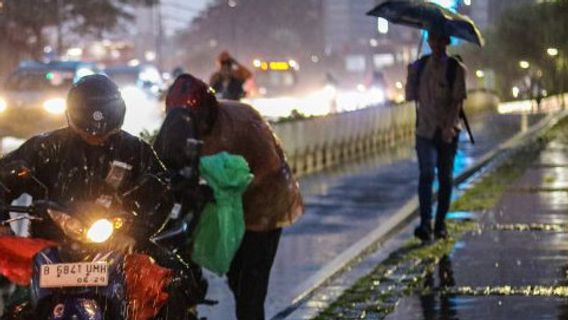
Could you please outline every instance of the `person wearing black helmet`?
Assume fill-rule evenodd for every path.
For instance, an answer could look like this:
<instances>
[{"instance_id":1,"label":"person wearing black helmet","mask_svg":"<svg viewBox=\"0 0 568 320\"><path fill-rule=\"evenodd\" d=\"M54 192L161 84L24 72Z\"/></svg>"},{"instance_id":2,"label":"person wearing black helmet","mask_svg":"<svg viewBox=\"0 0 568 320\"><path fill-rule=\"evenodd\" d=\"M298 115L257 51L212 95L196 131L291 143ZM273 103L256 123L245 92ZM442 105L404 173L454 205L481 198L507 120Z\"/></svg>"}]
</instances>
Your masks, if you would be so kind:
<instances>
[{"instance_id":1,"label":"person wearing black helmet","mask_svg":"<svg viewBox=\"0 0 568 320\"><path fill-rule=\"evenodd\" d=\"M67 104L68 108L66 113L68 121L69 127L87 143L93 145L104 145L108 138L119 133L125 117L126 106L117 86L104 75L93 75L82 79L70 90L67 99Z\"/></svg>"},{"instance_id":2,"label":"person wearing black helmet","mask_svg":"<svg viewBox=\"0 0 568 320\"><path fill-rule=\"evenodd\" d=\"M126 106L118 88L110 79L103 75L90 75L79 80L69 91L66 102L68 126L51 132L32 137L17 149L0 159L0 168L15 162L24 162L32 171L37 179L47 186L49 193L49 200L68 206L81 202L94 202L98 200L119 198L135 187L140 180L148 175L159 176L165 174L165 169L150 145L122 130ZM193 319L191 313L185 311L197 302L191 300L187 283L188 279L184 278L183 263L175 258L152 247L143 245L141 249L154 257L163 266L174 269L177 273L168 291L169 297L175 297L176 301L168 302L169 315L162 319ZM168 209L149 212L139 212L139 219L136 223L136 237L143 243L162 226L169 213ZM10 185L0 201L9 203L23 193L27 193L34 197L41 197L33 187L21 182L21 185ZM50 231L46 226L33 223L30 229L31 236L48 238ZM123 171L119 176L113 176L113 170L118 165ZM6 227L0 227L0 236L10 232ZM7 213L0 211L0 220L7 219ZM127 201L121 200L116 205L128 206ZM167 185L160 181L166 191ZM167 191L163 197L167 199Z\"/></svg>"}]
</instances>

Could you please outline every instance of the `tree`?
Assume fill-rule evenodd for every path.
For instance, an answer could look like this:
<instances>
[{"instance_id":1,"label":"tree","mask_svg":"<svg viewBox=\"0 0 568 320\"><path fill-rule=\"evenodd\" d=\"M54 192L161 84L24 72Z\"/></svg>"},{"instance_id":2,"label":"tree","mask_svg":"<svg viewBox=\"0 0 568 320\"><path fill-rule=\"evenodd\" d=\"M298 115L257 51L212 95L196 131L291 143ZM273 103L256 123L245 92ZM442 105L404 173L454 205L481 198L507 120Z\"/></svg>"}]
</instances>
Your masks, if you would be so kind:
<instances>
[{"instance_id":1,"label":"tree","mask_svg":"<svg viewBox=\"0 0 568 320\"><path fill-rule=\"evenodd\" d=\"M113 29L121 19L133 19L129 11L133 6L143 5L148 6L156 4L159 0L0 0L1 5L0 10L0 44L4 58L11 58L9 64L14 65L23 55L36 59L40 59L46 42L45 35L45 30L50 27L65 26L67 30L81 34L100 32Z\"/></svg>"},{"instance_id":2,"label":"tree","mask_svg":"<svg viewBox=\"0 0 568 320\"><path fill-rule=\"evenodd\" d=\"M486 34L487 46L481 50L470 50L466 56L478 61L479 66L492 68L496 71L500 94L506 97L510 96L510 89L515 82L524 77L542 76L545 87L553 94L564 89L561 84L567 82L566 60L568 53L568 22L565 18L568 14L568 0L559 0L557 1L546 1L524 5L505 11L501 16L493 30L489 30ZM548 56L547 48L557 48L560 53L557 57ZM522 60L529 62L531 67L527 70L520 68L519 63Z\"/></svg>"},{"instance_id":3,"label":"tree","mask_svg":"<svg viewBox=\"0 0 568 320\"><path fill-rule=\"evenodd\" d=\"M281 0L277 1L257 0L216 0L199 17L195 19L188 30L177 38L179 45L184 48L188 66L191 72L198 74L206 74L214 68L214 57L222 50L226 49L243 62L250 63L254 58L277 59L295 58L303 66L308 64L312 54L320 55L323 50L323 45L321 7L321 0Z\"/></svg>"}]
</instances>

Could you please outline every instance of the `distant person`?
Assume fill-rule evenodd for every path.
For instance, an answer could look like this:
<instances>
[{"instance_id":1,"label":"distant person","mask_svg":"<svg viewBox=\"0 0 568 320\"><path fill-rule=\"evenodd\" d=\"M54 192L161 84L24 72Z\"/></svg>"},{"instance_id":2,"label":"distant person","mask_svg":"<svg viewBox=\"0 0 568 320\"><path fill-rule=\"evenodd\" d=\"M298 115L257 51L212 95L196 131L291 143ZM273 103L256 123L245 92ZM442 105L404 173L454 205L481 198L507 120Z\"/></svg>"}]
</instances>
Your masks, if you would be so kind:
<instances>
[{"instance_id":1,"label":"distant person","mask_svg":"<svg viewBox=\"0 0 568 320\"><path fill-rule=\"evenodd\" d=\"M531 97L536 103L536 107L538 112L542 111L541 110L541 103L544 96L543 93L543 88L542 81L538 78L531 78L531 82L530 91Z\"/></svg>"},{"instance_id":2,"label":"distant person","mask_svg":"<svg viewBox=\"0 0 568 320\"><path fill-rule=\"evenodd\" d=\"M325 75L325 85L328 85L336 87L338 84L338 82L334 75L330 72L326 72Z\"/></svg>"},{"instance_id":3,"label":"distant person","mask_svg":"<svg viewBox=\"0 0 568 320\"><path fill-rule=\"evenodd\" d=\"M415 236L425 242L432 239L432 189L436 169L439 183L438 203L434 226L434 237L439 238L447 238L447 232L445 222L446 215L449 209L453 180L452 174L458 143L458 136L461 128L460 115L463 101L466 97L465 73L466 69L457 58L449 56L446 51L450 41L449 37L431 32L427 40L433 54L421 58L409 66L406 88L406 98L410 101L416 101L417 113L416 136L416 149L420 170L418 191L421 221L419 226L415 229Z\"/></svg>"},{"instance_id":4,"label":"distant person","mask_svg":"<svg viewBox=\"0 0 568 320\"><path fill-rule=\"evenodd\" d=\"M177 66L172 70L171 75L172 82L179 76L185 72L184 68L180 66Z\"/></svg>"},{"instance_id":5,"label":"distant person","mask_svg":"<svg viewBox=\"0 0 568 320\"><path fill-rule=\"evenodd\" d=\"M325 87L327 91L331 94L331 97L329 101L329 111L332 115L333 114L338 112L337 95L337 88L338 82L334 75L330 72L326 72L325 77ZM297 110L292 110L297 112Z\"/></svg>"},{"instance_id":6,"label":"distant person","mask_svg":"<svg viewBox=\"0 0 568 320\"><path fill-rule=\"evenodd\" d=\"M171 86L177 77L182 74L185 73L185 69L181 66L176 66L171 72L166 85L160 92L160 96L159 97L160 101L165 101L166 96Z\"/></svg>"},{"instance_id":7,"label":"distant person","mask_svg":"<svg viewBox=\"0 0 568 320\"><path fill-rule=\"evenodd\" d=\"M371 78L371 87L373 86L385 89L387 85L385 78L384 73L378 70L374 70L372 73Z\"/></svg>"},{"instance_id":8,"label":"distant person","mask_svg":"<svg viewBox=\"0 0 568 320\"><path fill-rule=\"evenodd\" d=\"M252 76L252 73L246 68L237 62L227 51L223 51L218 58L219 70L212 75L209 84L215 90L218 98L237 101L245 96L245 91L243 88L244 83Z\"/></svg>"}]
</instances>

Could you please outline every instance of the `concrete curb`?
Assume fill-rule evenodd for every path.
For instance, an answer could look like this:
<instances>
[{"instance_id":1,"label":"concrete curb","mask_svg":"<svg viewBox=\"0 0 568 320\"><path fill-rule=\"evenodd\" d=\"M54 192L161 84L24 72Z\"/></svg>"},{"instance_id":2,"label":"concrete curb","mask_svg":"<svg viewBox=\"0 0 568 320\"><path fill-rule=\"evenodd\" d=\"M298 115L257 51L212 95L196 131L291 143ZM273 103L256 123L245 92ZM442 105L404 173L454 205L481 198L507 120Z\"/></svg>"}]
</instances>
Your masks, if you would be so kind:
<instances>
[{"instance_id":1,"label":"concrete curb","mask_svg":"<svg viewBox=\"0 0 568 320\"><path fill-rule=\"evenodd\" d=\"M295 291L294 298L289 306L277 313L271 320L278 320L285 319L297 309L313 295L317 289L323 286L336 277L353 264L356 263L374 248L378 246L404 227L406 223L412 220L418 214L418 196L414 196L400 209L394 214L383 224L369 233L363 238L354 244L301 284L298 287ZM460 184L469 178L497 157L520 146L525 143L530 139L536 138L541 131L552 127L561 119L568 116L568 110L564 110L547 116L536 124L530 127L527 131L519 133L501 144L496 148L488 152L477 161L453 179L455 184Z\"/></svg>"}]
</instances>

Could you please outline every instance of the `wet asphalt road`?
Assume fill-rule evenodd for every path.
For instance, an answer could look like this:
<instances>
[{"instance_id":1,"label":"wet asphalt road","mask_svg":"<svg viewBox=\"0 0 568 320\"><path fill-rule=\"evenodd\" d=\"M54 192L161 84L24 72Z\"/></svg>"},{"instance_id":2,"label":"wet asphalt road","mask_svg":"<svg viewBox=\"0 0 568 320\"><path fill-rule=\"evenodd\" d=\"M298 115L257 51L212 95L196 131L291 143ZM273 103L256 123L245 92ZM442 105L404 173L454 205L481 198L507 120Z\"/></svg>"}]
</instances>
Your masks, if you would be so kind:
<instances>
[{"instance_id":1,"label":"wet asphalt road","mask_svg":"<svg viewBox=\"0 0 568 320\"><path fill-rule=\"evenodd\" d=\"M295 225L284 230L273 269L266 305L266 311L268 319L289 305L298 286L350 246L362 238L395 212L416 193L418 171L412 143L408 143L359 162L343 166L335 170L304 177L300 181L306 204L306 215ZM537 121L542 115L481 115L472 121L472 127L476 140L476 145L469 144L466 133L462 132L455 170L459 172L491 149ZM209 298L221 301L216 307L200 307L200 314L211 319L232 319L234 306L232 297L225 284L223 279L209 275L210 285Z\"/></svg>"}]
</instances>

